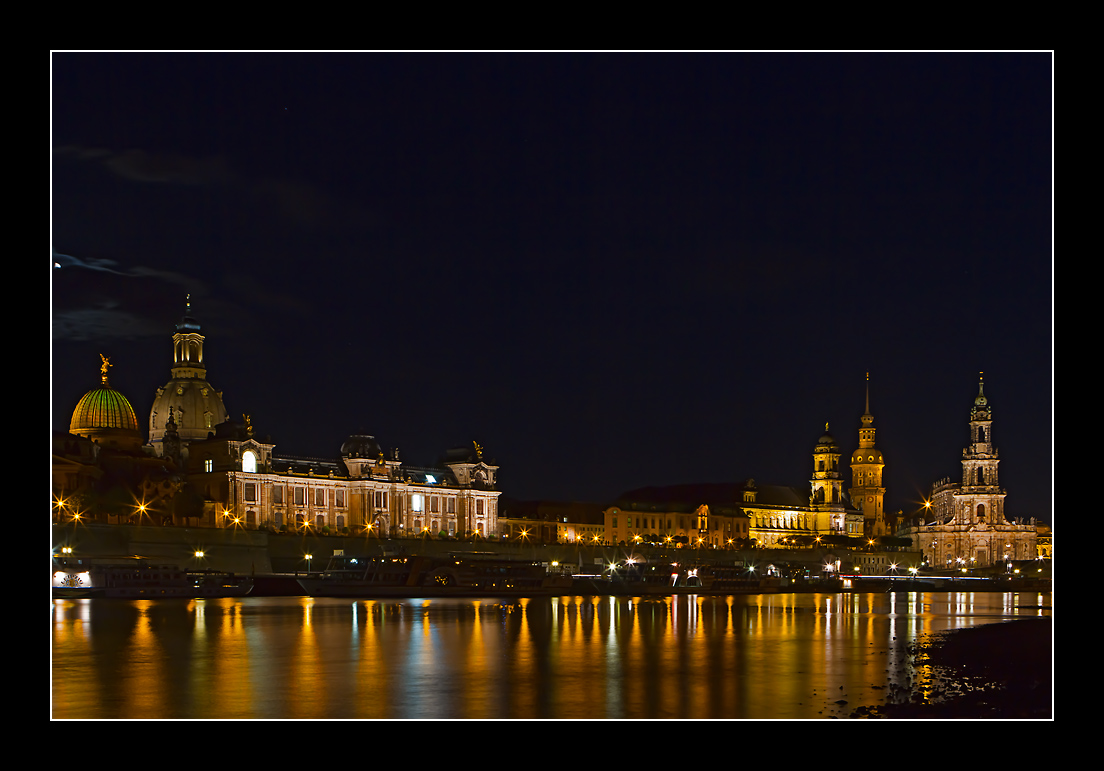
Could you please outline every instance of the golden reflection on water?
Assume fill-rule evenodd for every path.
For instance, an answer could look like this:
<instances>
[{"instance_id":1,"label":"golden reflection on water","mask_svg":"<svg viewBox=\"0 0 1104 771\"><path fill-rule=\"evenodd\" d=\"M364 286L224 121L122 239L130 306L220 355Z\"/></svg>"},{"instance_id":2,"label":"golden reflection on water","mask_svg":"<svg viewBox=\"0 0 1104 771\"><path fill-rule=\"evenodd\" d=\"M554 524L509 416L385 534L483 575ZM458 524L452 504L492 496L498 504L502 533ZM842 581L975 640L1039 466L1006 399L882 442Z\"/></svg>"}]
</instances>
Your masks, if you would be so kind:
<instances>
[{"instance_id":1,"label":"golden reflection on water","mask_svg":"<svg viewBox=\"0 0 1104 771\"><path fill-rule=\"evenodd\" d=\"M931 667L910 660L908 646L934 632L1025 615L1049 615L1050 594L949 593L785 594L720 597L683 596L660 598L564 597L509 601L482 599L360 600L296 598L246 598L207 600L66 600L53 603L53 717L58 718L285 718L289 719L508 718L845 718L855 707L883 703L892 686L914 682L931 691Z\"/></svg>"}]
</instances>

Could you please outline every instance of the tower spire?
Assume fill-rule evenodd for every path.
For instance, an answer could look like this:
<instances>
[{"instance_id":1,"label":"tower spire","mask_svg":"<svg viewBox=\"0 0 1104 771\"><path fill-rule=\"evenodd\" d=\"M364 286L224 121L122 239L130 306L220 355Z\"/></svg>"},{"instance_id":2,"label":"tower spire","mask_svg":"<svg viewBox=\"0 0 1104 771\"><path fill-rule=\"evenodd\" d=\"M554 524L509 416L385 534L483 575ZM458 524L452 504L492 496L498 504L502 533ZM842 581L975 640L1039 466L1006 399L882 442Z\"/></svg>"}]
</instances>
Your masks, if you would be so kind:
<instances>
[{"instance_id":1,"label":"tower spire","mask_svg":"<svg viewBox=\"0 0 1104 771\"><path fill-rule=\"evenodd\" d=\"M869 404L869 372L866 373L865 413L860 417L859 440L858 447L851 456L852 482L850 491L853 504L863 512L863 521L864 533L868 536L884 535L886 526L883 515L885 488L883 484L884 457L875 444L875 430Z\"/></svg>"}]
</instances>

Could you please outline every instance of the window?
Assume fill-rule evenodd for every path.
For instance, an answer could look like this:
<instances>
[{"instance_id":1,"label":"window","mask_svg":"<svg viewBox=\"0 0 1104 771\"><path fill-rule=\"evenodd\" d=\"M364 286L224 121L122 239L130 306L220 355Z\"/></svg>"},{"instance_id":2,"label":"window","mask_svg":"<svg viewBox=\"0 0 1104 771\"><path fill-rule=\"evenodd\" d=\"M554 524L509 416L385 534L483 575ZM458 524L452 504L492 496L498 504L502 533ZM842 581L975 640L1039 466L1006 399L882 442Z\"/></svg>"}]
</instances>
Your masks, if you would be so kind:
<instances>
[{"instance_id":1,"label":"window","mask_svg":"<svg viewBox=\"0 0 1104 771\"><path fill-rule=\"evenodd\" d=\"M484 500L479 498L476 502L476 511L477 515L484 515Z\"/></svg>"},{"instance_id":2,"label":"window","mask_svg":"<svg viewBox=\"0 0 1104 771\"><path fill-rule=\"evenodd\" d=\"M242 455L242 468L243 472L255 473L257 469L257 460L256 455L252 450L247 450Z\"/></svg>"},{"instance_id":3,"label":"window","mask_svg":"<svg viewBox=\"0 0 1104 771\"><path fill-rule=\"evenodd\" d=\"M315 491L315 506L325 506L326 501L325 490L321 488L317 488Z\"/></svg>"},{"instance_id":4,"label":"window","mask_svg":"<svg viewBox=\"0 0 1104 771\"><path fill-rule=\"evenodd\" d=\"M423 511L423 494L412 494L412 511L417 512Z\"/></svg>"},{"instance_id":5,"label":"window","mask_svg":"<svg viewBox=\"0 0 1104 771\"><path fill-rule=\"evenodd\" d=\"M456 514L456 500L453 496L446 499L446 513Z\"/></svg>"},{"instance_id":6,"label":"window","mask_svg":"<svg viewBox=\"0 0 1104 771\"><path fill-rule=\"evenodd\" d=\"M301 487L294 487L294 501L295 505L301 506L305 505L305 488Z\"/></svg>"},{"instance_id":7,"label":"window","mask_svg":"<svg viewBox=\"0 0 1104 771\"><path fill-rule=\"evenodd\" d=\"M273 489L273 503L281 505L284 503L284 490L283 486L274 486Z\"/></svg>"},{"instance_id":8,"label":"window","mask_svg":"<svg viewBox=\"0 0 1104 771\"><path fill-rule=\"evenodd\" d=\"M256 491L256 484L252 483L246 483L244 486L244 500L247 502L257 502Z\"/></svg>"},{"instance_id":9,"label":"window","mask_svg":"<svg viewBox=\"0 0 1104 771\"><path fill-rule=\"evenodd\" d=\"M438 513L440 510L439 504L440 500L439 496L430 496L430 511L433 513Z\"/></svg>"},{"instance_id":10,"label":"window","mask_svg":"<svg viewBox=\"0 0 1104 771\"><path fill-rule=\"evenodd\" d=\"M204 459L204 471L209 473L213 471L213 459Z\"/></svg>"},{"instance_id":11,"label":"window","mask_svg":"<svg viewBox=\"0 0 1104 771\"><path fill-rule=\"evenodd\" d=\"M335 491L335 507L345 508L345 491L340 489Z\"/></svg>"}]
</instances>

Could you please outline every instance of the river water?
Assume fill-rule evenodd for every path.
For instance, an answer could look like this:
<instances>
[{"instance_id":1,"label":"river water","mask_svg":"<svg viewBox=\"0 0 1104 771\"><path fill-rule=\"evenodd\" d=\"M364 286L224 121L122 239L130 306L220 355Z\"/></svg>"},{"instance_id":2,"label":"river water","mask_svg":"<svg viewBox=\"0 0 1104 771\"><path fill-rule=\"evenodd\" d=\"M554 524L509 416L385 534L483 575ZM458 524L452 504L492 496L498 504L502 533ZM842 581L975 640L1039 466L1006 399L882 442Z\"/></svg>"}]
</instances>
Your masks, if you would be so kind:
<instances>
[{"instance_id":1,"label":"river water","mask_svg":"<svg viewBox=\"0 0 1104 771\"><path fill-rule=\"evenodd\" d=\"M935 632L1050 613L1050 593L917 592L907 593L780 594L717 597L681 596L650 600L604 597L566 597L505 601L490 599L355 600L312 598L249 598L206 600L63 600L52 602L52 718L61 719L812 719L848 716L857 706L883 704L903 687L923 687L932 674L910 660L909 646Z\"/></svg>"}]
</instances>

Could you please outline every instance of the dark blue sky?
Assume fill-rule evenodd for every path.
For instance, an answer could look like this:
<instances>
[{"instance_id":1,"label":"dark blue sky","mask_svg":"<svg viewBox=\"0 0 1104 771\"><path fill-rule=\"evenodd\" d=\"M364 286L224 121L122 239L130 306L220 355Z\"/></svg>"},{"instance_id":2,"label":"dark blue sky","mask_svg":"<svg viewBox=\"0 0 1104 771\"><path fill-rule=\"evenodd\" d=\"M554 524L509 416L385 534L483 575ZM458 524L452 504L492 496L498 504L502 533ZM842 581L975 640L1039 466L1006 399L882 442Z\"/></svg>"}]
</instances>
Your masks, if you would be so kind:
<instances>
[{"instance_id":1,"label":"dark blue sky","mask_svg":"<svg viewBox=\"0 0 1104 771\"><path fill-rule=\"evenodd\" d=\"M53 427L65 429L76 401L98 382L99 352L112 357L112 383L129 397L144 425L157 386L169 380L172 333L188 292L207 339L208 376L237 420L243 414L285 454L335 456L347 434L366 431L413 463L433 463L445 449L478 440L501 467L501 488L508 496L601 501L643 485L744 480L805 486L811 474L811 452L827 421L846 455L856 446L866 371L871 372L871 408L886 461L887 509L913 509L936 478L957 477L979 371L984 371L1010 516L1051 518L1053 427L1052 64L1051 54L402 55L392 54L54 54L52 58L52 238L61 268L51 270Z\"/></svg>"}]
</instances>

